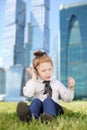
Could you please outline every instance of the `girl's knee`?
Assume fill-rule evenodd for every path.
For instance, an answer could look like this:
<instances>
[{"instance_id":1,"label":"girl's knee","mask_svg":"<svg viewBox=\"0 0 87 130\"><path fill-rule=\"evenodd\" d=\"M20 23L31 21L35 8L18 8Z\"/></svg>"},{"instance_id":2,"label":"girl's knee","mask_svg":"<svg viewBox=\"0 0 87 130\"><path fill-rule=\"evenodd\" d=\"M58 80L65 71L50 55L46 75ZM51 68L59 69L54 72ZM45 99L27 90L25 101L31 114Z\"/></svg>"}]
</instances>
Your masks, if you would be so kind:
<instances>
[{"instance_id":1,"label":"girl's knee","mask_svg":"<svg viewBox=\"0 0 87 130\"><path fill-rule=\"evenodd\" d=\"M46 98L43 102L43 103L52 102L54 101L50 98Z\"/></svg>"}]
</instances>

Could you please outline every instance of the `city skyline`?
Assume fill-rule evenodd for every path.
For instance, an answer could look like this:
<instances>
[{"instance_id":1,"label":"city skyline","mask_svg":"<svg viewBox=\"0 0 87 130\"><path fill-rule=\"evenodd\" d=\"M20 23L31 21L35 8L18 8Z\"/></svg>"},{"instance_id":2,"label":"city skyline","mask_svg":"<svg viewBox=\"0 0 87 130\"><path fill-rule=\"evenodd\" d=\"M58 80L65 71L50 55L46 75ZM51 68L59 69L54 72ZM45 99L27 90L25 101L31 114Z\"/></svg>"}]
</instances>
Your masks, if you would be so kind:
<instances>
[{"instance_id":1,"label":"city skyline","mask_svg":"<svg viewBox=\"0 0 87 130\"><path fill-rule=\"evenodd\" d=\"M72 0L74 1L68 0L60 0L62 1L56 0L50 0L50 15L49 13L50 17L49 23L50 25L49 24L50 32L50 40L51 46L56 36L58 36L58 34L60 31L59 14L59 9L61 4L65 5L70 4L78 3L79 2L83 2L87 1L87 0ZM31 0L24 0L26 3L27 12L26 12L27 14L26 23L27 21L30 22L30 16L31 4Z\"/></svg>"},{"instance_id":2,"label":"city skyline","mask_svg":"<svg viewBox=\"0 0 87 130\"><path fill-rule=\"evenodd\" d=\"M87 0L72 0L74 1L69 0L65 1L67 0L60 0L62 1L54 0L55 1L51 0L50 9L50 28L49 26L50 30L50 49L52 45L55 38L58 34L60 31L59 27L60 29L59 25L60 27L59 22L59 8L61 4L65 4L63 5L68 4L74 3L87 1ZM26 11L27 15L26 19L26 23L30 22L30 19L31 15L30 17L31 4L31 0L23 0L26 4L26 9L27 7ZM1 27L0 25L1 29L0 34L0 40L2 44L2 42L1 38L2 36L2 31L3 33L2 28L4 24L1 24L5 22L1 21L0 23ZM2 60L1 51L0 54L0 64L2 64ZM0 47L2 50L2 45ZM4 3L4 1L2 2ZM4 6L4 4L2 5ZM0 8L1 10L1 6ZM2 14L1 16L3 16ZM4 21L4 18L3 19Z\"/></svg>"}]
</instances>

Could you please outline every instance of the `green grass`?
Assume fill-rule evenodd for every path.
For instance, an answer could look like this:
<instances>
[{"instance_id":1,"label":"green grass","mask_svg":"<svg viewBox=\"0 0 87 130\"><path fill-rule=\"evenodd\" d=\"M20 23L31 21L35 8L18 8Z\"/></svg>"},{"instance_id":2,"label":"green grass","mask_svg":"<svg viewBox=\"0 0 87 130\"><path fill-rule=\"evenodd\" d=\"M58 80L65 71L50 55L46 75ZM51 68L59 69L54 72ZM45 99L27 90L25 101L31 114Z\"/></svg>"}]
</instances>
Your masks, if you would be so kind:
<instances>
[{"instance_id":1,"label":"green grass","mask_svg":"<svg viewBox=\"0 0 87 130\"><path fill-rule=\"evenodd\" d=\"M59 101L59 105L60 104L64 107L65 113L65 114L60 117L58 117L51 122L47 124L43 123L42 124L40 120L36 121L36 120L31 121L33 122L28 123L19 121L19 120L16 114L16 109L17 103L5 102L0 102L0 130L87 130L87 101L75 101L68 103L64 103L66 102Z\"/></svg>"}]
</instances>

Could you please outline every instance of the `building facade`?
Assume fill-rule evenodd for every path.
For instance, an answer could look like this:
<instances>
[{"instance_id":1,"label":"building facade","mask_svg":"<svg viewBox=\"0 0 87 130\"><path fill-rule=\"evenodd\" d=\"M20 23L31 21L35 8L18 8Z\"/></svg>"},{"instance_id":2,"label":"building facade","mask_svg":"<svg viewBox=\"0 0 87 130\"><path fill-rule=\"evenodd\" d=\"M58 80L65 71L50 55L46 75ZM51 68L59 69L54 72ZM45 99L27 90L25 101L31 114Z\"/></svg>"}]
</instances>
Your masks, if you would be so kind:
<instances>
[{"instance_id":1,"label":"building facade","mask_svg":"<svg viewBox=\"0 0 87 130\"><path fill-rule=\"evenodd\" d=\"M49 28L49 16L50 4L50 0L32 0L31 3L31 32L30 41L32 44L32 49L33 51L39 49L45 50L45 51L49 52L49 41L50 37Z\"/></svg>"},{"instance_id":2,"label":"building facade","mask_svg":"<svg viewBox=\"0 0 87 130\"><path fill-rule=\"evenodd\" d=\"M5 12L4 14L5 10L4 12L5 8L5 0L0 0L0 67L2 67L2 40L3 34L4 20L4 16Z\"/></svg>"},{"instance_id":3,"label":"building facade","mask_svg":"<svg viewBox=\"0 0 87 130\"><path fill-rule=\"evenodd\" d=\"M3 100L5 96L6 92L6 76L5 69L1 68L0 69L0 100Z\"/></svg>"},{"instance_id":4,"label":"building facade","mask_svg":"<svg viewBox=\"0 0 87 130\"><path fill-rule=\"evenodd\" d=\"M59 69L60 71L59 66L59 62L60 64L59 59L60 57L59 52L60 52L58 48L59 43L58 39L59 41L59 37L57 36L53 39L53 43L51 48L52 48L50 52L50 54L49 54L52 59L53 63L54 71L53 75L54 73L53 77L59 80L60 80L59 73L60 75Z\"/></svg>"},{"instance_id":5,"label":"building facade","mask_svg":"<svg viewBox=\"0 0 87 130\"><path fill-rule=\"evenodd\" d=\"M87 35L86 37L87 31L87 2L84 2L80 3L63 6L61 4L60 9L60 31L61 49L61 78L62 82L67 85L67 78L68 76L72 76L76 81L75 90L75 97L78 98L87 98L87 71L86 73L87 67L87 56L86 58L87 52Z\"/></svg>"},{"instance_id":6,"label":"building facade","mask_svg":"<svg viewBox=\"0 0 87 130\"><path fill-rule=\"evenodd\" d=\"M24 62L24 54L23 50L24 52L23 46L24 48L24 36L25 20L25 11L26 7L24 2L21 0L8 0L6 1L5 12L5 24L4 26L3 41L2 53L3 59L3 67L7 67L11 66L15 64L23 64Z\"/></svg>"},{"instance_id":7,"label":"building facade","mask_svg":"<svg viewBox=\"0 0 87 130\"><path fill-rule=\"evenodd\" d=\"M32 44L30 42L30 32L31 26L30 28L30 23L27 23L26 25L25 32L25 36L24 49L24 66L25 68L29 67L30 60L30 56L31 52L30 54L32 48Z\"/></svg>"},{"instance_id":8,"label":"building facade","mask_svg":"<svg viewBox=\"0 0 87 130\"><path fill-rule=\"evenodd\" d=\"M24 79L25 81L24 77L25 73L24 75L24 67L21 65L13 65L15 66L11 66L6 72L6 94L4 100L7 101L21 101L25 100L25 98L23 94L23 93Z\"/></svg>"}]
</instances>

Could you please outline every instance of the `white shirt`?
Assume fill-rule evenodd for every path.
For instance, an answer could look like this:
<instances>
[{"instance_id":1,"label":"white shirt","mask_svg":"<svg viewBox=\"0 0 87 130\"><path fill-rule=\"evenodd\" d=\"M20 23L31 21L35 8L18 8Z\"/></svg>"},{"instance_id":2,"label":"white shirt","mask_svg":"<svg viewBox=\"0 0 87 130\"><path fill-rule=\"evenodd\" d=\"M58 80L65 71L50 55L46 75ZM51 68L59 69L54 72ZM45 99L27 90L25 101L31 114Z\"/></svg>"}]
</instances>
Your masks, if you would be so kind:
<instances>
[{"instance_id":1,"label":"white shirt","mask_svg":"<svg viewBox=\"0 0 87 130\"><path fill-rule=\"evenodd\" d=\"M39 79L35 80L35 81L31 79L25 84L27 85L23 87L23 93L25 96L30 98L31 97L37 98L41 100L42 101L47 98L47 94L42 94L44 93L45 83L44 85L43 80ZM67 89L60 81L52 79L50 83L52 90L52 98L56 103L58 100L59 96L60 94L60 96L63 101L68 101L66 102L71 101L72 101L74 97L74 90L70 90L69 88Z\"/></svg>"}]
</instances>

